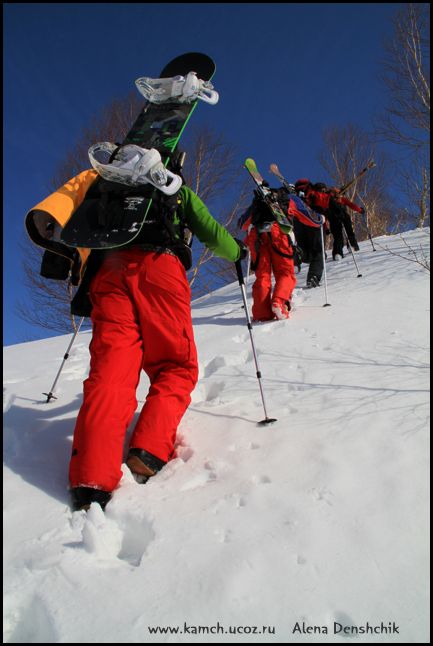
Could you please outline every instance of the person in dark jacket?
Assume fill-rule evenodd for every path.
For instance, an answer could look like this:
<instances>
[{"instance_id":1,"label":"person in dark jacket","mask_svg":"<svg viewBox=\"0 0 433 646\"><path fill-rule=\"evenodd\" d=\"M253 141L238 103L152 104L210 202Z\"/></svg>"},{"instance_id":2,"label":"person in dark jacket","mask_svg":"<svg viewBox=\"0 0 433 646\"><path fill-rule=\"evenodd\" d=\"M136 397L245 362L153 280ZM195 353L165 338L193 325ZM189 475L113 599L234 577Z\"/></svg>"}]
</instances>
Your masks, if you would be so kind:
<instances>
[{"instance_id":1,"label":"person in dark jacket","mask_svg":"<svg viewBox=\"0 0 433 646\"><path fill-rule=\"evenodd\" d=\"M344 243L343 226L345 230L350 244L355 250L359 250L352 224L350 217L346 209L346 206L357 212L363 213L363 209L350 201L339 193L338 189L328 189L324 183L318 183L314 184L308 179L304 178L297 181L295 185L297 193L302 193L307 204L316 212L324 215L329 224L329 228L333 238L333 243L332 256L334 261L344 257Z\"/></svg>"},{"instance_id":2,"label":"person in dark jacket","mask_svg":"<svg viewBox=\"0 0 433 646\"><path fill-rule=\"evenodd\" d=\"M354 251L359 251L359 247L353 227L352 221L347 209L348 208L363 215L365 210L349 200L343 194L342 196L337 188L333 187L325 190L330 194L329 211L329 215L335 220L334 229L334 241L336 234L339 241L339 248L342 254L344 242L343 239L343 227L346 234L348 242Z\"/></svg>"},{"instance_id":3,"label":"person in dark jacket","mask_svg":"<svg viewBox=\"0 0 433 646\"><path fill-rule=\"evenodd\" d=\"M296 194L297 188L292 184L289 189L283 188L279 189L279 200L288 216L293 219L294 231L297 244L302 251L302 262L309 265L307 276L307 287L319 287L324 268L323 261L322 234L320 228L324 221L324 217L312 210L305 202L303 198L304 193L299 187L299 194ZM307 185L303 184L302 189Z\"/></svg>"}]
</instances>

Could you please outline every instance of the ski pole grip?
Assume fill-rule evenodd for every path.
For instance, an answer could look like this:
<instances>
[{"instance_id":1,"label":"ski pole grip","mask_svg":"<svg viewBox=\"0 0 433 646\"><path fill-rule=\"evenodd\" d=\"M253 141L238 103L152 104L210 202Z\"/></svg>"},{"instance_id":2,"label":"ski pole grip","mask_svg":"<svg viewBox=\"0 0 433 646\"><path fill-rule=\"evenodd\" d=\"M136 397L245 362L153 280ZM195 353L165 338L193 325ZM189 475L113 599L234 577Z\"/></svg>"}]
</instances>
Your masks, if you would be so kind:
<instances>
[{"instance_id":1,"label":"ski pole grip","mask_svg":"<svg viewBox=\"0 0 433 646\"><path fill-rule=\"evenodd\" d=\"M244 279L242 267L240 259L239 261L238 259L235 263L236 270L238 278L239 283L240 285L244 285Z\"/></svg>"}]
</instances>

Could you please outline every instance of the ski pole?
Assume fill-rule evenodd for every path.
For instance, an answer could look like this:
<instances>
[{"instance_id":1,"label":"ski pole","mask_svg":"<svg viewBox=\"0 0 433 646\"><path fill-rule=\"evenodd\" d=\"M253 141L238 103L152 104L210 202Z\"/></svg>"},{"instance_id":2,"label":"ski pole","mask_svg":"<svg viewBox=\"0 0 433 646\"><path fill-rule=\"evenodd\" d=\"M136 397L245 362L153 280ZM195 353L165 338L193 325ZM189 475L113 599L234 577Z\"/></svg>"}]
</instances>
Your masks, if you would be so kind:
<instances>
[{"instance_id":1,"label":"ski pole","mask_svg":"<svg viewBox=\"0 0 433 646\"><path fill-rule=\"evenodd\" d=\"M366 220L366 224L367 234L372 246L372 248L374 252L376 251L371 234L368 223L368 214L366 208L364 212L365 214Z\"/></svg>"},{"instance_id":2,"label":"ski pole","mask_svg":"<svg viewBox=\"0 0 433 646\"><path fill-rule=\"evenodd\" d=\"M350 250L355 266L358 273L357 277L362 277L362 275L359 270L352 247L349 242L348 238L346 236L346 245L349 250Z\"/></svg>"},{"instance_id":3,"label":"ski pole","mask_svg":"<svg viewBox=\"0 0 433 646\"><path fill-rule=\"evenodd\" d=\"M265 425L278 421L274 418L269 418L267 413L263 389L261 381L261 373L259 367L252 331L252 324L247 305L245 285L241 262L240 260L235 262L236 270L242 295L249 333L252 347L256 370L256 374L259 384L262 402L265 414L265 419L259 422L259 425Z\"/></svg>"},{"instance_id":4,"label":"ski pole","mask_svg":"<svg viewBox=\"0 0 433 646\"><path fill-rule=\"evenodd\" d=\"M247 274L246 279L246 285L248 285L249 281L251 266L251 255L252 254L248 253Z\"/></svg>"},{"instance_id":5,"label":"ski pole","mask_svg":"<svg viewBox=\"0 0 433 646\"><path fill-rule=\"evenodd\" d=\"M322 251L323 262L324 274L325 299L326 303L322 306L324 307L329 306L332 304L328 303L327 284L327 278L326 265L325 250L324 231L323 233L324 225L324 221L322 221L322 223L320 227L321 231Z\"/></svg>"},{"instance_id":6,"label":"ski pole","mask_svg":"<svg viewBox=\"0 0 433 646\"><path fill-rule=\"evenodd\" d=\"M41 393L47 396L47 401L44 403L49 403L51 399L57 399L53 393L54 390L62 370L66 360L68 359L70 350L73 344L82 324L84 320L84 317L82 317L77 327L69 344L63 359L62 363L49 393Z\"/></svg>"},{"instance_id":7,"label":"ski pole","mask_svg":"<svg viewBox=\"0 0 433 646\"><path fill-rule=\"evenodd\" d=\"M251 255L252 254L248 253L247 272L246 280L245 282L246 286L248 285L249 281L250 272L251 264ZM242 309L245 309L245 305L242 305Z\"/></svg>"}]
</instances>

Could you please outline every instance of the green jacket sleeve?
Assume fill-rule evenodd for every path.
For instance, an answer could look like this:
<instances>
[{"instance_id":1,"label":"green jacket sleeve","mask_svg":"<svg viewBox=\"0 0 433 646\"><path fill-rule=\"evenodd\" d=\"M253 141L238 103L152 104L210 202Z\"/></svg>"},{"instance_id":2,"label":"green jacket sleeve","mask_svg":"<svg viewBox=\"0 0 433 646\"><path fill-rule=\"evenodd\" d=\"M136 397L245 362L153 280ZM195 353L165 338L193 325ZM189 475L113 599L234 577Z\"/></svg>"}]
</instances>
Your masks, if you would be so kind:
<instances>
[{"instance_id":1,"label":"green jacket sleeve","mask_svg":"<svg viewBox=\"0 0 433 646\"><path fill-rule=\"evenodd\" d=\"M227 260L234 262L238 260L240 256L240 249L238 244L225 228L214 219L201 199L187 186L183 186L180 190L181 205L186 223L191 230L201 242L218 256Z\"/></svg>"}]
</instances>

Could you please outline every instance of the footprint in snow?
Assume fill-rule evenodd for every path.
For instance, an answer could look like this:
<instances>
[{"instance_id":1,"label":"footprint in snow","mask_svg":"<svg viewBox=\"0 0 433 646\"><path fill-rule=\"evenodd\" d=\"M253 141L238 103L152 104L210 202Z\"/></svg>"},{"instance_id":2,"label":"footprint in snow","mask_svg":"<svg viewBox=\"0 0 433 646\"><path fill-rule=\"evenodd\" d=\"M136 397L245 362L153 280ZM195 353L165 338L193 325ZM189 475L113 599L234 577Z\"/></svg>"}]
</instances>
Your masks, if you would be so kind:
<instances>
[{"instance_id":1,"label":"footprint in snow","mask_svg":"<svg viewBox=\"0 0 433 646\"><path fill-rule=\"evenodd\" d=\"M44 603L38 595L35 594L30 597L19 611L14 610L14 615L10 620L5 611L5 621L4 625L5 635L9 632L10 634L6 641L8 643L59 643L59 638L54 628L52 619Z\"/></svg>"},{"instance_id":2,"label":"footprint in snow","mask_svg":"<svg viewBox=\"0 0 433 646\"><path fill-rule=\"evenodd\" d=\"M242 344L247 342L249 339L249 335L245 334L242 334L238 335L234 335L236 336L232 337L232 341L233 341L236 343Z\"/></svg>"},{"instance_id":3,"label":"footprint in snow","mask_svg":"<svg viewBox=\"0 0 433 646\"><path fill-rule=\"evenodd\" d=\"M227 366L226 361L224 356L216 356L211 360L207 363L204 369L204 377L208 377L210 376L222 367Z\"/></svg>"},{"instance_id":4,"label":"footprint in snow","mask_svg":"<svg viewBox=\"0 0 433 646\"><path fill-rule=\"evenodd\" d=\"M226 530L222 528L214 530L214 534L219 542L223 543L227 543L231 541L232 531L230 530Z\"/></svg>"},{"instance_id":5,"label":"footprint in snow","mask_svg":"<svg viewBox=\"0 0 433 646\"><path fill-rule=\"evenodd\" d=\"M230 367L242 366L246 363L252 360L252 351L246 350L240 353L225 355L219 355L210 360L203 368L203 376L208 377L212 375L220 369L227 366Z\"/></svg>"},{"instance_id":6,"label":"footprint in snow","mask_svg":"<svg viewBox=\"0 0 433 646\"><path fill-rule=\"evenodd\" d=\"M152 524L149 520L144 517L136 517L131 514L126 514L119 520L119 524L123 531L123 535L120 548L117 555L117 558L126 562L135 567L139 566L148 547L155 537L155 533L153 529Z\"/></svg>"},{"instance_id":7,"label":"footprint in snow","mask_svg":"<svg viewBox=\"0 0 433 646\"><path fill-rule=\"evenodd\" d=\"M180 491L185 491L195 489L203 486L217 479L217 475L213 469L209 466L205 465L205 469L200 473L197 474L190 479L186 482L180 487Z\"/></svg>"},{"instance_id":8,"label":"footprint in snow","mask_svg":"<svg viewBox=\"0 0 433 646\"><path fill-rule=\"evenodd\" d=\"M204 384L205 392L206 390L205 401L209 402L216 400L220 394L221 394L225 387L225 382L214 382L209 384Z\"/></svg>"},{"instance_id":9,"label":"footprint in snow","mask_svg":"<svg viewBox=\"0 0 433 646\"><path fill-rule=\"evenodd\" d=\"M140 512L134 514L129 511L122 511L118 506L111 508L109 504L104 512L98 504L92 504L90 508L82 518L82 512L73 514L82 524L82 543L73 547L82 547L106 568L108 560L113 565L119 565L119 560L136 567L140 565L142 558L149 546L155 538L152 521Z\"/></svg>"},{"instance_id":10,"label":"footprint in snow","mask_svg":"<svg viewBox=\"0 0 433 646\"><path fill-rule=\"evenodd\" d=\"M314 488L310 489L308 493L316 500L321 502L325 502L328 506L333 506L332 499L334 495L332 491L329 490L325 487L318 488L320 489Z\"/></svg>"},{"instance_id":11,"label":"footprint in snow","mask_svg":"<svg viewBox=\"0 0 433 646\"><path fill-rule=\"evenodd\" d=\"M109 518L98 504L93 503L85 514L85 520L82 531L82 545L87 552L94 555L99 560L109 560L116 559L121 547L123 537L123 533L117 523L113 520ZM81 514L84 512L77 512Z\"/></svg>"},{"instance_id":12,"label":"footprint in snow","mask_svg":"<svg viewBox=\"0 0 433 646\"><path fill-rule=\"evenodd\" d=\"M266 475L264 475L260 476L256 475L251 478L251 479L254 484L269 484L272 482L271 478Z\"/></svg>"},{"instance_id":13,"label":"footprint in snow","mask_svg":"<svg viewBox=\"0 0 433 646\"><path fill-rule=\"evenodd\" d=\"M245 497L241 496L240 496L236 498L236 507L238 508L242 508L247 506L247 501Z\"/></svg>"}]
</instances>

